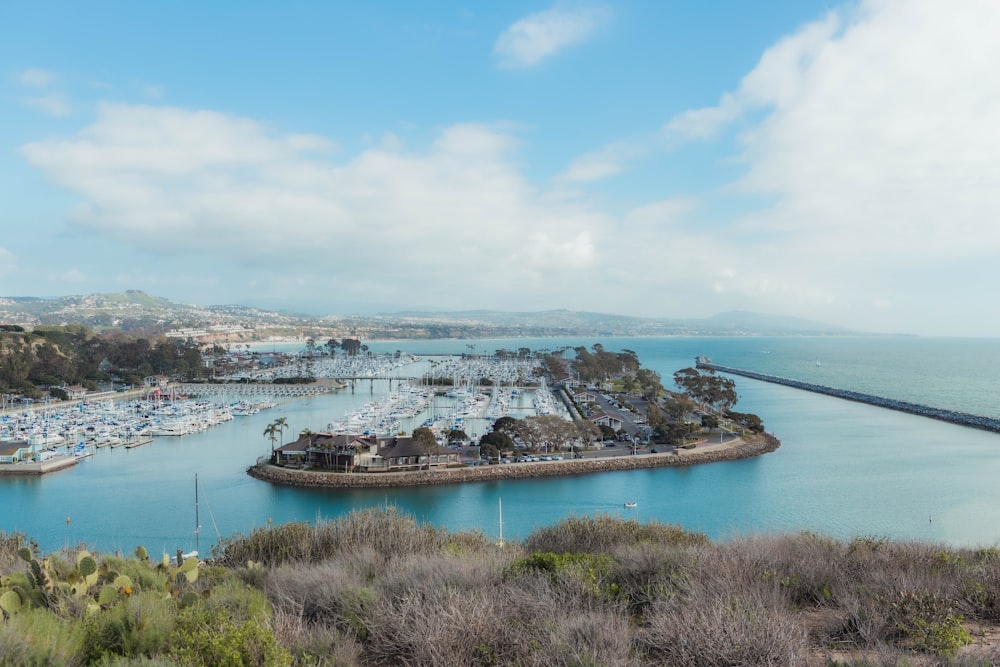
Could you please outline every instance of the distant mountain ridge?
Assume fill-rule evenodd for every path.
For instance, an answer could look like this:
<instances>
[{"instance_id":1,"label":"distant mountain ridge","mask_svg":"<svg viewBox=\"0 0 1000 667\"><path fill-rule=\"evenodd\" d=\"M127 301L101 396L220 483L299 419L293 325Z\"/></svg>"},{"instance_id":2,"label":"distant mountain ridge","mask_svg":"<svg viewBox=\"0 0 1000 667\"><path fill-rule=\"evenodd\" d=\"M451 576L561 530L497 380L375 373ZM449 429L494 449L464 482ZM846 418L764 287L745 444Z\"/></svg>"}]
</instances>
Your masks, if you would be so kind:
<instances>
[{"instance_id":1,"label":"distant mountain ridge","mask_svg":"<svg viewBox=\"0 0 1000 667\"><path fill-rule=\"evenodd\" d=\"M637 335L709 335L713 334L746 335L845 335L859 333L843 327L790 316L777 316L746 311L729 311L705 318L648 318L581 311L557 310L515 312L478 310L444 312L422 311L408 311L380 314L379 318L394 318L406 321L446 322L484 325L582 329L598 334Z\"/></svg>"},{"instance_id":2,"label":"distant mountain ridge","mask_svg":"<svg viewBox=\"0 0 1000 667\"><path fill-rule=\"evenodd\" d=\"M263 329L303 332L304 336L317 335L309 332L341 329L370 338L494 337L580 335L628 336L655 335L843 335L858 333L839 326L793 317L769 315L747 311L731 311L704 318L650 318L561 309L513 312L485 310L448 311L407 311L369 315L331 315L320 317L274 311L239 305L219 305L203 306L177 303L136 289L120 293L80 295L51 298L29 297L0 297L0 323L34 325L82 324L99 329L146 330L151 332L212 327L242 327L248 330Z\"/></svg>"}]
</instances>

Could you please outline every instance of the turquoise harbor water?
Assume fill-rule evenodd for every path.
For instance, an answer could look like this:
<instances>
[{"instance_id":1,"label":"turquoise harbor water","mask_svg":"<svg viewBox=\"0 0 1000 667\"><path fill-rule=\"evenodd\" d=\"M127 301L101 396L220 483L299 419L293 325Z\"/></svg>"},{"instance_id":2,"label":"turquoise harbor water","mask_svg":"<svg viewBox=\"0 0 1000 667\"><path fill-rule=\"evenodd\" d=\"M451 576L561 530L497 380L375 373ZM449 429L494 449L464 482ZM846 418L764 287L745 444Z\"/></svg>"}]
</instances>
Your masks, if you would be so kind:
<instances>
[{"instance_id":1,"label":"turquoise harbor water","mask_svg":"<svg viewBox=\"0 0 1000 667\"><path fill-rule=\"evenodd\" d=\"M546 479L375 491L306 490L275 487L245 476L245 468L271 448L261 432L275 418L285 415L292 430L317 429L373 398L364 382L352 393L295 400L253 416L240 418L204 433L178 438L157 438L153 444L131 450L102 450L72 469L38 478L0 478L1 530L28 532L46 551L85 541L93 549L130 551L138 544L167 552L195 547L194 476L199 479L200 550L204 553L221 537L275 522L335 518L355 508L392 504L422 520L453 529L478 529L491 536L498 532L498 499L503 498L504 537L519 537L567 516L599 513L678 524L722 538L748 533L814 530L840 537L870 535L974 545L1000 544L1000 435L737 377L739 410L758 413L783 444L776 452L756 459L700 466ZM659 371L667 386L674 371L691 365L701 353L722 364L964 412L1000 417L1000 340L893 337L823 338L594 338L368 343L373 352L404 350L420 354L479 352L525 347L545 349L600 343L610 350L634 349L644 366ZM638 508L625 510L624 501L636 500Z\"/></svg>"}]
</instances>

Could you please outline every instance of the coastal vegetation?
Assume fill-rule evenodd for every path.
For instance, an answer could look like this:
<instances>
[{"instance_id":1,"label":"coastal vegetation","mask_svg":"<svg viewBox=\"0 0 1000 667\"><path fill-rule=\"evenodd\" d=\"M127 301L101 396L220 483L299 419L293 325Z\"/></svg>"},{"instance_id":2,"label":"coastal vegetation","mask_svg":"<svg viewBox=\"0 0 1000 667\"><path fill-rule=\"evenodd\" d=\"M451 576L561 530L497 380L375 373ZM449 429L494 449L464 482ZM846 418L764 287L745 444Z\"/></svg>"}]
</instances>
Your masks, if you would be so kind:
<instances>
[{"instance_id":1,"label":"coastal vegetation","mask_svg":"<svg viewBox=\"0 0 1000 667\"><path fill-rule=\"evenodd\" d=\"M839 540L808 532L717 541L679 527L600 516L572 517L501 546L481 532L453 532L426 525L389 508L357 511L336 520L268 526L221 541L195 569L182 555L155 562L140 548L132 556L89 554L82 546L44 556L20 533L1 538L0 663L62 665L664 665L989 665L1000 659L1000 552L995 548L965 548L867 537Z\"/></svg>"},{"instance_id":2,"label":"coastal vegetation","mask_svg":"<svg viewBox=\"0 0 1000 667\"><path fill-rule=\"evenodd\" d=\"M64 386L77 385L95 391L100 384L120 383L128 385L142 384L144 377L160 374L196 379L208 376L212 371L202 363L202 349L191 341L162 337L144 338L113 332L98 334L88 327L80 325L39 326L30 331L16 325L8 325L0 329L0 394L38 400L47 392L55 398L66 398Z\"/></svg>"}]
</instances>

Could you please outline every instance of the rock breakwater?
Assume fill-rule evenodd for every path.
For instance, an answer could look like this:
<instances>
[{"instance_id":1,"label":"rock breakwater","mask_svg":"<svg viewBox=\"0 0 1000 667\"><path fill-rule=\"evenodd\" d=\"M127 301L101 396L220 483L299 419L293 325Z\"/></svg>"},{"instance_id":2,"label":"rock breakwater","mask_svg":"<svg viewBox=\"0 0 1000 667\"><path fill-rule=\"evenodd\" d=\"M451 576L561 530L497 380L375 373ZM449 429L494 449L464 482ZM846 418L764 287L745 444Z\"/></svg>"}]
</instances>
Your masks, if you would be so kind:
<instances>
[{"instance_id":1,"label":"rock breakwater","mask_svg":"<svg viewBox=\"0 0 1000 667\"><path fill-rule=\"evenodd\" d=\"M461 483L507 479L526 479L665 467L676 467L755 457L776 450L780 445L778 439L768 433L729 445L682 450L680 454L657 454L592 458L556 462L507 464L471 467L461 467L412 472L384 473L343 473L285 468L264 463L251 466L246 472L252 477L283 486L353 488L381 488Z\"/></svg>"},{"instance_id":2,"label":"rock breakwater","mask_svg":"<svg viewBox=\"0 0 1000 667\"><path fill-rule=\"evenodd\" d=\"M1000 433L1000 419L993 418L902 401L864 393L830 387L752 371L734 368L699 360L696 367L782 385L893 410L926 417L959 425Z\"/></svg>"}]
</instances>

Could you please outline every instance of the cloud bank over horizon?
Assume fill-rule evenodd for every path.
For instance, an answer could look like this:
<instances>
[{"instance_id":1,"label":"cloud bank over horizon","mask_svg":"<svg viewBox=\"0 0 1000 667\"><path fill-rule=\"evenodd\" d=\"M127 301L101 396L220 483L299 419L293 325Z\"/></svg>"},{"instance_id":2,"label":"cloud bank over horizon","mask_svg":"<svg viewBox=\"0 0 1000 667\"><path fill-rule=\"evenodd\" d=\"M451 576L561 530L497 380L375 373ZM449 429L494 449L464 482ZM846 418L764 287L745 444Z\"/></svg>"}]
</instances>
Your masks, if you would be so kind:
<instances>
[{"instance_id":1,"label":"cloud bank over horizon","mask_svg":"<svg viewBox=\"0 0 1000 667\"><path fill-rule=\"evenodd\" d=\"M30 62L9 78L26 111L56 117L59 126L33 125L32 139L15 142L13 159L45 178L31 187L59 193L44 206L18 201L7 220L48 220L46 228L0 240L0 275L22 292L34 284L37 294L134 287L183 301L312 304L314 313L409 304L442 309L538 310L560 308L657 317L699 317L733 309L792 315L862 330L954 335L995 335L1000 331L990 287L1000 281L996 258L1000 251L1000 123L1000 81L992 73L1000 59L1000 6L988 0L890 2L870 0L817 14L760 50L732 86L717 85L706 107L704 89L683 107L668 99L646 125L595 111L591 133L570 105L542 116L508 92L535 85L543 60L565 78L558 56L565 48L584 55L598 31L605 51L636 18L594 6L540 10L453 38L465 48L478 43L485 68L475 75L494 77L504 99L464 113L423 103L406 123L383 123L376 133L354 131L346 119L303 124L282 121L281 106L262 110L165 98L177 83L133 83L139 99L91 85L85 113L81 86L49 63ZM94 245L93 253L66 253L46 278L32 273L42 247ZM610 67L604 50L593 67Z\"/></svg>"}]
</instances>

